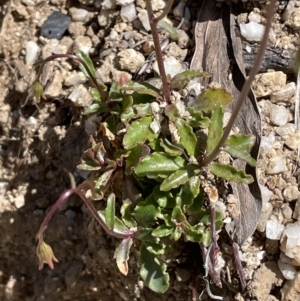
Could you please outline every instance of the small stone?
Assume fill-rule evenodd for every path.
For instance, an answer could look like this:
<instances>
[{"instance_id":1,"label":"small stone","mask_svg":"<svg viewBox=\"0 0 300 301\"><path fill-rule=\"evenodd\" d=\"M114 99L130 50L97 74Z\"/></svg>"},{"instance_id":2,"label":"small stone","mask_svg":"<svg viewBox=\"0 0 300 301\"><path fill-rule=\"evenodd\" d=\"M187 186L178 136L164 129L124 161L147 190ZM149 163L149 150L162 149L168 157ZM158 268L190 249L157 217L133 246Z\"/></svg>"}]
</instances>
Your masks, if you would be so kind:
<instances>
[{"instance_id":1,"label":"small stone","mask_svg":"<svg viewBox=\"0 0 300 301\"><path fill-rule=\"evenodd\" d=\"M78 36L77 38L76 36L73 46L73 50L75 53L78 49L79 50L87 54L89 54L89 52L92 46L92 42L90 38L91 37L85 36Z\"/></svg>"},{"instance_id":2,"label":"small stone","mask_svg":"<svg viewBox=\"0 0 300 301\"><path fill-rule=\"evenodd\" d=\"M287 224L286 227L283 232L281 239L281 249L287 257L288 257L293 260L292 262L296 265L300 265L300 225L296 223L292 223L294 224Z\"/></svg>"},{"instance_id":3,"label":"small stone","mask_svg":"<svg viewBox=\"0 0 300 301\"><path fill-rule=\"evenodd\" d=\"M276 240L280 240L282 233L284 229L284 225L282 225L279 221L275 220L268 220L266 224L266 237L269 239Z\"/></svg>"},{"instance_id":4,"label":"small stone","mask_svg":"<svg viewBox=\"0 0 300 301\"><path fill-rule=\"evenodd\" d=\"M25 6L23 5L19 5L16 7L16 11L19 16L25 19L27 19L29 17L28 12Z\"/></svg>"},{"instance_id":5,"label":"small stone","mask_svg":"<svg viewBox=\"0 0 300 301\"><path fill-rule=\"evenodd\" d=\"M292 83L289 83L278 91L273 93L270 95L270 99L273 103L282 102L289 102L292 97L293 97L295 93L296 87L294 82L290 82Z\"/></svg>"},{"instance_id":6,"label":"small stone","mask_svg":"<svg viewBox=\"0 0 300 301\"><path fill-rule=\"evenodd\" d=\"M110 55L106 57L101 67L96 70L96 78L100 81L104 83L111 83L112 81L111 74L114 67L115 54L110 54Z\"/></svg>"},{"instance_id":7,"label":"small stone","mask_svg":"<svg viewBox=\"0 0 300 301\"><path fill-rule=\"evenodd\" d=\"M110 10L102 9L101 10L99 14L97 20L98 18L98 23L101 27L105 27L108 26L111 21L111 19L115 17L119 12L114 10Z\"/></svg>"},{"instance_id":8,"label":"small stone","mask_svg":"<svg viewBox=\"0 0 300 301\"><path fill-rule=\"evenodd\" d=\"M143 26L146 31L150 31L151 29L148 17L148 14L146 10L144 9L140 10L140 11L138 15L139 20L140 20Z\"/></svg>"},{"instance_id":9,"label":"small stone","mask_svg":"<svg viewBox=\"0 0 300 301\"><path fill-rule=\"evenodd\" d=\"M120 71L113 68L112 71L112 79L114 82L123 83L124 83L131 80L132 79L132 75L129 73L124 71Z\"/></svg>"},{"instance_id":10,"label":"small stone","mask_svg":"<svg viewBox=\"0 0 300 301\"><path fill-rule=\"evenodd\" d=\"M273 146L275 142L275 136L273 132L272 132L267 136L263 136L261 140L261 144L260 147L264 149L265 152L269 152L272 148L273 150Z\"/></svg>"},{"instance_id":11,"label":"small stone","mask_svg":"<svg viewBox=\"0 0 300 301\"><path fill-rule=\"evenodd\" d=\"M43 47L42 52L42 58L45 59L49 56L53 54L56 54L58 49L59 44L59 40L55 39L52 39Z\"/></svg>"},{"instance_id":12,"label":"small stone","mask_svg":"<svg viewBox=\"0 0 300 301\"><path fill-rule=\"evenodd\" d=\"M105 9L115 9L117 5L117 1L115 0L104 0L102 3L102 8Z\"/></svg>"},{"instance_id":13,"label":"small stone","mask_svg":"<svg viewBox=\"0 0 300 301\"><path fill-rule=\"evenodd\" d=\"M289 114L288 110L284 107L282 106L272 105L270 111L270 120L274 125L281 126L285 125L288 122Z\"/></svg>"},{"instance_id":14,"label":"small stone","mask_svg":"<svg viewBox=\"0 0 300 301\"><path fill-rule=\"evenodd\" d=\"M71 7L69 10L71 17L72 21L85 22L86 22L88 15L89 12L87 10L80 8Z\"/></svg>"},{"instance_id":15,"label":"small stone","mask_svg":"<svg viewBox=\"0 0 300 301\"><path fill-rule=\"evenodd\" d=\"M173 56L178 59L182 61L184 61L187 55L188 49L182 49L174 42L173 42L169 44L168 54L169 56Z\"/></svg>"},{"instance_id":16,"label":"small stone","mask_svg":"<svg viewBox=\"0 0 300 301\"><path fill-rule=\"evenodd\" d=\"M252 13L251 11L248 17L248 20L251 22L261 23L261 16L259 14L252 11Z\"/></svg>"},{"instance_id":17,"label":"small stone","mask_svg":"<svg viewBox=\"0 0 300 301\"><path fill-rule=\"evenodd\" d=\"M265 202L269 202L272 196L273 196L273 192L270 190L265 186L260 185L260 188L262 196L262 201Z\"/></svg>"},{"instance_id":18,"label":"small stone","mask_svg":"<svg viewBox=\"0 0 300 301\"><path fill-rule=\"evenodd\" d=\"M137 18L137 14L135 6L135 4L133 3L130 4L125 6L122 6L120 13L120 14L122 21L127 22L131 22Z\"/></svg>"},{"instance_id":19,"label":"small stone","mask_svg":"<svg viewBox=\"0 0 300 301\"><path fill-rule=\"evenodd\" d=\"M289 264L286 263L279 259L278 264L278 266L282 273L285 278L285 279L290 280L294 279L297 273L294 267Z\"/></svg>"},{"instance_id":20,"label":"small stone","mask_svg":"<svg viewBox=\"0 0 300 301\"><path fill-rule=\"evenodd\" d=\"M171 76L171 78L175 76L177 74L183 71L184 71L181 63L174 57L170 56L171 57L166 57L164 60L164 65L166 74ZM157 74L161 74L159 72L157 61L155 61L153 65L153 69Z\"/></svg>"},{"instance_id":21,"label":"small stone","mask_svg":"<svg viewBox=\"0 0 300 301\"><path fill-rule=\"evenodd\" d=\"M19 195L15 198L14 199L14 203L16 208L18 209L24 206L25 204L25 199L24 195Z\"/></svg>"},{"instance_id":22,"label":"small stone","mask_svg":"<svg viewBox=\"0 0 300 301\"><path fill-rule=\"evenodd\" d=\"M270 158L267 168L266 173L272 175L273 175L285 172L287 171L286 161L284 156L278 156Z\"/></svg>"},{"instance_id":23,"label":"small stone","mask_svg":"<svg viewBox=\"0 0 300 301\"><path fill-rule=\"evenodd\" d=\"M75 87L75 88L72 92L68 97L74 104L76 106L81 107L85 107L89 105L92 99L91 95L87 89L81 84L80 85Z\"/></svg>"},{"instance_id":24,"label":"small stone","mask_svg":"<svg viewBox=\"0 0 300 301\"><path fill-rule=\"evenodd\" d=\"M159 11L165 8L166 2L163 0L153 0L151 1L152 5L152 8L154 12Z\"/></svg>"},{"instance_id":25,"label":"small stone","mask_svg":"<svg viewBox=\"0 0 300 301\"><path fill-rule=\"evenodd\" d=\"M300 283L300 272L297 272L294 279L292 280L286 281L286 282L283 287L280 291L281 293L281 300L288 301L299 301Z\"/></svg>"},{"instance_id":26,"label":"small stone","mask_svg":"<svg viewBox=\"0 0 300 301\"><path fill-rule=\"evenodd\" d=\"M290 208L289 204L284 204L281 208L282 213L284 217L286 220L290 220L291 219L293 214L293 210Z\"/></svg>"},{"instance_id":27,"label":"small stone","mask_svg":"<svg viewBox=\"0 0 300 301\"><path fill-rule=\"evenodd\" d=\"M297 130L297 131L288 138L285 141L285 145L289 147L290 149L295 150L299 150L300 148L300 131Z\"/></svg>"},{"instance_id":28,"label":"small stone","mask_svg":"<svg viewBox=\"0 0 300 301\"><path fill-rule=\"evenodd\" d=\"M285 74L281 71L274 72L273 70L272 72L263 73L255 75L255 81L254 79L253 88L254 92L257 97L262 97L270 95L270 94L278 91L286 85L286 74Z\"/></svg>"},{"instance_id":29,"label":"small stone","mask_svg":"<svg viewBox=\"0 0 300 301\"><path fill-rule=\"evenodd\" d=\"M279 250L279 241L277 240L272 240L267 238L265 244L265 248L267 253L273 255L278 254Z\"/></svg>"},{"instance_id":30,"label":"small stone","mask_svg":"<svg viewBox=\"0 0 300 301\"><path fill-rule=\"evenodd\" d=\"M8 186L9 186L9 183L4 181L0 181L0 195L4 195L7 190Z\"/></svg>"},{"instance_id":31,"label":"small stone","mask_svg":"<svg viewBox=\"0 0 300 301\"><path fill-rule=\"evenodd\" d=\"M125 6L129 4L134 2L134 0L118 0L116 1L118 5Z\"/></svg>"},{"instance_id":32,"label":"small stone","mask_svg":"<svg viewBox=\"0 0 300 301\"><path fill-rule=\"evenodd\" d=\"M126 49L118 53L118 62L121 69L127 70L133 73L137 72L143 65L145 61L145 59L143 55L139 52L133 49Z\"/></svg>"},{"instance_id":33,"label":"small stone","mask_svg":"<svg viewBox=\"0 0 300 301\"><path fill-rule=\"evenodd\" d=\"M288 26L295 30L299 30L300 28L300 8L295 8L293 12L291 13L289 17L285 23Z\"/></svg>"},{"instance_id":34,"label":"small stone","mask_svg":"<svg viewBox=\"0 0 300 301\"><path fill-rule=\"evenodd\" d=\"M300 197L298 197L296 202L293 214L293 218L299 221L300 221Z\"/></svg>"},{"instance_id":35,"label":"small stone","mask_svg":"<svg viewBox=\"0 0 300 301\"><path fill-rule=\"evenodd\" d=\"M275 130L278 135L282 137L283 140L285 140L289 138L289 137L295 133L295 125L290 123L288 123L284 125L276 128Z\"/></svg>"},{"instance_id":36,"label":"small stone","mask_svg":"<svg viewBox=\"0 0 300 301\"><path fill-rule=\"evenodd\" d=\"M48 18L44 23L41 28L41 35L49 39L61 39L64 34L68 28L71 22L71 18L68 16L58 11L54 11Z\"/></svg>"},{"instance_id":37,"label":"small stone","mask_svg":"<svg viewBox=\"0 0 300 301\"><path fill-rule=\"evenodd\" d=\"M272 261L267 261L269 262L262 263L258 269L256 270L253 278L250 285L250 289L252 293L252 297L258 300L263 301L267 301L270 294L272 290L276 288L276 286L281 286L283 282L284 278L281 272L278 267L277 263Z\"/></svg>"},{"instance_id":38,"label":"small stone","mask_svg":"<svg viewBox=\"0 0 300 301\"><path fill-rule=\"evenodd\" d=\"M52 81L49 82L51 83L47 85L44 91L44 94L46 97L53 98L60 96L62 92L62 86L63 78L60 71L56 70L58 71L55 71Z\"/></svg>"},{"instance_id":39,"label":"small stone","mask_svg":"<svg viewBox=\"0 0 300 301\"><path fill-rule=\"evenodd\" d=\"M299 195L299 191L297 186L289 186L283 190L283 196L285 200L289 202L293 201L297 199Z\"/></svg>"},{"instance_id":40,"label":"small stone","mask_svg":"<svg viewBox=\"0 0 300 301\"><path fill-rule=\"evenodd\" d=\"M188 47L190 44L190 38L187 33L183 30L182 29L178 29L177 31L178 35L178 46L183 49L189 48Z\"/></svg>"},{"instance_id":41,"label":"small stone","mask_svg":"<svg viewBox=\"0 0 300 301\"><path fill-rule=\"evenodd\" d=\"M190 11L185 2L179 2L177 6L173 9L173 13L175 17L176 18L180 20L183 18L188 21L190 20L191 16Z\"/></svg>"},{"instance_id":42,"label":"small stone","mask_svg":"<svg viewBox=\"0 0 300 301\"><path fill-rule=\"evenodd\" d=\"M66 77L64 81L64 85L70 87L68 86L73 86L84 83L87 80L85 76L82 72L75 72Z\"/></svg>"},{"instance_id":43,"label":"small stone","mask_svg":"<svg viewBox=\"0 0 300 301\"><path fill-rule=\"evenodd\" d=\"M145 54L151 54L152 52L153 50L154 52L154 42L152 41L147 41L143 44L142 48Z\"/></svg>"},{"instance_id":44,"label":"small stone","mask_svg":"<svg viewBox=\"0 0 300 301\"><path fill-rule=\"evenodd\" d=\"M26 43L26 53L25 60L26 64L30 65L34 64L38 56L40 49L40 47L33 41L29 41L27 42Z\"/></svg>"},{"instance_id":45,"label":"small stone","mask_svg":"<svg viewBox=\"0 0 300 301\"><path fill-rule=\"evenodd\" d=\"M182 282L188 281L189 280L191 276L190 272L186 269L180 268L176 268L176 271L175 272L177 281Z\"/></svg>"},{"instance_id":46,"label":"small stone","mask_svg":"<svg viewBox=\"0 0 300 301\"><path fill-rule=\"evenodd\" d=\"M257 23L255 22L250 21L249 23L245 24L240 24L241 35L248 41L259 42L262 40L265 29L265 26Z\"/></svg>"},{"instance_id":47,"label":"small stone","mask_svg":"<svg viewBox=\"0 0 300 301\"><path fill-rule=\"evenodd\" d=\"M86 31L86 27L83 22L71 22L71 23L68 28L69 33L74 37L81 36L85 35Z\"/></svg>"}]
</instances>

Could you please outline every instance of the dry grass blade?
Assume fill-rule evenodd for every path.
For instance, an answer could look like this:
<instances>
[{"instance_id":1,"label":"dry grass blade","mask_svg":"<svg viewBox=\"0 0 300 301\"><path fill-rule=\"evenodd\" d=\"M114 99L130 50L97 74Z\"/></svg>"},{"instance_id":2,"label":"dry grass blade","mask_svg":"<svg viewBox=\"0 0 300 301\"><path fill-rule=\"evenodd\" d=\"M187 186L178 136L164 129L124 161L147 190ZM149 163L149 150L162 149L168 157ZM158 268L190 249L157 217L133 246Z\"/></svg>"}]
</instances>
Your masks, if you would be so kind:
<instances>
[{"instance_id":1,"label":"dry grass blade","mask_svg":"<svg viewBox=\"0 0 300 301\"><path fill-rule=\"evenodd\" d=\"M246 79L243 65L241 41L238 35L238 29L235 25L235 18L228 6L224 5L220 8L216 7L214 1L204 0L196 26L195 31L196 50L192 61L191 68L204 70L212 74L210 81L218 82L232 94L234 98L232 105L228 109L231 113L234 108ZM261 195L257 180L252 185L247 185L231 183L234 194L239 200L240 215L234 219L227 231L234 241L236 241L240 244L253 234L259 219L261 210ZM255 96L250 92L243 105L234 125L243 133L252 133L256 138L256 143L250 154L256 159L258 154L261 132L261 119L257 108ZM234 166L249 173L256 179L256 173L255 168L252 168L239 160L234 160ZM208 82L201 82L202 86Z\"/></svg>"}]
</instances>

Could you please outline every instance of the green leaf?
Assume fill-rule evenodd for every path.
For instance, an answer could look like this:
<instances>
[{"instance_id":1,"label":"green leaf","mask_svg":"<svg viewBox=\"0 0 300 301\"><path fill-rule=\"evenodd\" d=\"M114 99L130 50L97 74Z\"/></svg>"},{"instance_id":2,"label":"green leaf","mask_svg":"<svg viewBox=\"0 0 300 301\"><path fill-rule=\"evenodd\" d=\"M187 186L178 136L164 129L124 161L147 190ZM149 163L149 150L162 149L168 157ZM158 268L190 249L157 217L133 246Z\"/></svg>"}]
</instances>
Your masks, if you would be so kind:
<instances>
[{"instance_id":1,"label":"green leaf","mask_svg":"<svg viewBox=\"0 0 300 301\"><path fill-rule=\"evenodd\" d=\"M168 244L167 244L160 242L159 243L155 242L148 242L145 244L148 251L156 255L163 255L169 253L171 249L171 246Z\"/></svg>"},{"instance_id":2,"label":"green leaf","mask_svg":"<svg viewBox=\"0 0 300 301\"><path fill-rule=\"evenodd\" d=\"M133 99L132 95L123 95L122 106L122 110L124 111L129 108L133 105Z\"/></svg>"},{"instance_id":3,"label":"green leaf","mask_svg":"<svg viewBox=\"0 0 300 301\"><path fill-rule=\"evenodd\" d=\"M163 181L161 185L160 184L160 189L163 191L168 191L174 188L176 188L186 183L191 177L200 172L199 168L198 166L188 165L176 171Z\"/></svg>"},{"instance_id":4,"label":"green leaf","mask_svg":"<svg viewBox=\"0 0 300 301\"><path fill-rule=\"evenodd\" d=\"M170 192L161 191L160 186L159 187L158 185L154 187L153 192L152 194L154 198L161 208L174 208L175 204L175 200L174 195Z\"/></svg>"},{"instance_id":5,"label":"green leaf","mask_svg":"<svg viewBox=\"0 0 300 301\"><path fill-rule=\"evenodd\" d=\"M189 180L189 181L185 183L182 187L180 194L181 200L182 200L182 204L176 204L182 206L186 205L188 206L192 204L194 200L198 195L200 191L200 182L201 184L200 177L198 176L192 176Z\"/></svg>"},{"instance_id":6,"label":"green leaf","mask_svg":"<svg viewBox=\"0 0 300 301\"><path fill-rule=\"evenodd\" d=\"M208 247L211 243L211 233L209 229L208 229L205 231L204 232L202 236L202 241L204 245L204 246Z\"/></svg>"},{"instance_id":7,"label":"green leaf","mask_svg":"<svg viewBox=\"0 0 300 301\"><path fill-rule=\"evenodd\" d=\"M174 104L168 104L167 106L166 104L165 111L166 116L172 121L174 122L178 119L176 118L180 118L180 113L178 107Z\"/></svg>"},{"instance_id":8,"label":"green leaf","mask_svg":"<svg viewBox=\"0 0 300 301\"><path fill-rule=\"evenodd\" d=\"M176 146L172 144L167 143L167 140L165 139L160 139L159 145L162 147L160 149L168 154L175 156L180 156L183 152L183 150L176 148ZM158 143L158 140L154 140L157 141Z\"/></svg>"},{"instance_id":9,"label":"green leaf","mask_svg":"<svg viewBox=\"0 0 300 301\"><path fill-rule=\"evenodd\" d=\"M126 91L132 91L137 92L141 94L153 96L154 98L158 98L159 94L156 88L152 86L146 85L139 83L131 81L128 81L121 86L121 90Z\"/></svg>"},{"instance_id":10,"label":"green leaf","mask_svg":"<svg viewBox=\"0 0 300 301\"><path fill-rule=\"evenodd\" d=\"M170 235L174 230L175 229L166 225L162 225L158 227L152 231L152 235L155 237L164 237Z\"/></svg>"},{"instance_id":11,"label":"green leaf","mask_svg":"<svg viewBox=\"0 0 300 301\"><path fill-rule=\"evenodd\" d=\"M94 115L104 113L109 111L109 109L106 104L99 102L97 102L90 105L90 106L85 108L83 114L86 115Z\"/></svg>"},{"instance_id":12,"label":"green leaf","mask_svg":"<svg viewBox=\"0 0 300 301\"><path fill-rule=\"evenodd\" d=\"M206 209L204 209L204 195L203 191L200 191L198 195L193 199L191 204L187 207L187 212L195 217L200 221L203 217L204 215L208 214L208 210Z\"/></svg>"},{"instance_id":13,"label":"green leaf","mask_svg":"<svg viewBox=\"0 0 300 301\"><path fill-rule=\"evenodd\" d=\"M255 158L254 160L249 153L250 148L254 145L255 141L255 137L253 135L249 134L248 135L244 134L239 134L237 135L232 135L228 137L225 143L225 146L224 151L230 154L232 157L244 160L251 166L255 166L256 164Z\"/></svg>"},{"instance_id":14,"label":"green leaf","mask_svg":"<svg viewBox=\"0 0 300 301\"><path fill-rule=\"evenodd\" d=\"M159 261L153 253L149 252L143 243L140 250L140 264L141 262L140 274L146 285L153 291L158 293L162 293L166 292L169 287L169 275L166 271L167 266Z\"/></svg>"},{"instance_id":15,"label":"green leaf","mask_svg":"<svg viewBox=\"0 0 300 301\"><path fill-rule=\"evenodd\" d=\"M123 203L121 207L120 212L122 216L122 220L125 225L130 228L135 227L137 226L135 221L134 220L132 216L134 208L134 207L130 200L126 199L128 200L123 201Z\"/></svg>"},{"instance_id":16,"label":"green leaf","mask_svg":"<svg viewBox=\"0 0 300 301\"><path fill-rule=\"evenodd\" d=\"M140 177L146 176L149 178L166 177L184 166L186 162L183 158L171 156L167 154L155 152L144 158L135 169L135 174Z\"/></svg>"},{"instance_id":17,"label":"green leaf","mask_svg":"<svg viewBox=\"0 0 300 301\"><path fill-rule=\"evenodd\" d=\"M108 196L107 200L107 204L105 212L105 217L106 225L111 229L115 228L114 227L115 215L115 195L116 194L112 193Z\"/></svg>"},{"instance_id":18,"label":"green leaf","mask_svg":"<svg viewBox=\"0 0 300 301\"><path fill-rule=\"evenodd\" d=\"M204 226L196 225L197 226L192 226L184 224L185 225L182 225L184 236L186 240L193 242L197 242L197 243L201 242L204 228Z\"/></svg>"},{"instance_id":19,"label":"green leaf","mask_svg":"<svg viewBox=\"0 0 300 301\"><path fill-rule=\"evenodd\" d=\"M165 21L163 20L159 20L158 24L157 22L158 27L159 27L164 30L168 32L170 36L170 38L174 41L178 41L178 33L176 28L175 28L171 25Z\"/></svg>"},{"instance_id":20,"label":"green leaf","mask_svg":"<svg viewBox=\"0 0 300 301\"><path fill-rule=\"evenodd\" d=\"M221 138L223 131L223 110L221 107L217 107L212 111L211 122L209 128L208 134L206 152L208 156L213 150L214 150Z\"/></svg>"},{"instance_id":21,"label":"green leaf","mask_svg":"<svg viewBox=\"0 0 300 301\"><path fill-rule=\"evenodd\" d=\"M88 55L87 55L83 52L79 50L77 51L76 52L76 56L80 58L84 61L87 66L88 70L89 70L93 77L95 77L95 71L93 63L89 57ZM80 63L80 68L81 70L87 78L91 79L85 67Z\"/></svg>"},{"instance_id":22,"label":"green leaf","mask_svg":"<svg viewBox=\"0 0 300 301\"><path fill-rule=\"evenodd\" d=\"M108 96L109 94L109 100L107 101L121 101L123 100L123 96L122 96L120 87L118 83L117 82L113 82L110 88L109 92Z\"/></svg>"},{"instance_id":23,"label":"green leaf","mask_svg":"<svg viewBox=\"0 0 300 301\"><path fill-rule=\"evenodd\" d=\"M153 114L149 103L145 103L147 104L139 104L131 106L125 109L125 110L121 115L121 121L124 122L129 122L133 119L137 119L141 117L152 116Z\"/></svg>"},{"instance_id":24,"label":"green leaf","mask_svg":"<svg viewBox=\"0 0 300 301\"><path fill-rule=\"evenodd\" d=\"M245 174L245 172L241 170L239 171L232 166L217 163L213 163L211 167L210 168L210 172L217 176L218 177L225 179L229 181L233 181L237 183L241 183L248 184L252 183L254 180L252 176L250 175Z\"/></svg>"},{"instance_id":25,"label":"green leaf","mask_svg":"<svg viewBox=\"0 0 300 301\"><path fill-rule=\"evenodd\" d=\"M133 215L138 225L145 227L150 227L154 225L157 219L157 218L160 214L160 209L153 196L154 195L151 195L147 197L145 201L141 202L136 206L134 210Z\"/></svg>"},{"instance_id":26,"label":"green leaf","mask_svg":"<svg viewBox=\"0 0 300 301\"><path fill-rule=\"evenodd\" d=\"M114 221L114 232L121 234L128 234L130 232L129 230L120 219L115 216ZM106 225L106 211L102 210L101 210L99 211L98 212L99 216L103 221Z\"/></svg>"},{"instance_id":27,"label":"green leaf","mask_svg":"<svg viewBox=\"0 0 300 301\"><path fill-rule=\"evenodd\" d=\"M114 171L114 169L110 169L112 170L109 170L103 173L95 182L95 188L97 189L101 189L105 188L109 181Z\"/></svg>"},{"instance_id":28,"label":"green leaf","mask_svg":"<svg viewBox=\"0 0 300 301\"><path fill-rule=\"evenodd\" d=\"M233 99L232 95L224 89L220 88L210 88L208 89L203 91L197 98L194 107L195 107L200 110L205 112L209 112L219 107L223 107L231 102Z\"/></svg>"},{"instance_id":29,"label":"green leaf","mask_svg":"<svg viewBox=\"0 0 300 301\"><path fill-rule=\"evenodd\" d=\"M143 144L142 145L138 145L132 149L131 150L128 157L127 158L126 163L125 174L128 175L132 174L132 173L136 167L140 162L140 161L148 155L150 154L150 149L147 145Z\"/></svg>"},{"instance_id":30,"label":"green leaf","mask_svg":"<svg viewBox=\"0 0 300 301\"><path fill-rule=\"evenodd\" d=\"M181 208L178 206L174 207L174 208L172 212L172 216L171 214L172 220L173 220L177 223L186 223L186 224L188 223L186 217L183 212Z\"/></svg>"},{"instance_id":31,"label":"green leaf","mask_svg":"<svg viewBox=\"0 0 300 301\"><path fill-rule=\"evenodd\" d=\"M197 154L197 140L196 136L193 131L192 127L187 124L183 119L178 119L174 122L177 127L179 136L180 136L180 142L190 156L196 156Z\"/></svg>"},{"instance_id":32,"label":"green leaf","mask_svg":"<svg viewBox=\"0 0 300 301\"><path fill-rule=\"evenodd\" d=\"M154 133L150 127L151 122L152 124L153 118L151 117L145 117L140 119L133 122L128 129L123 139L123 145L125 149L130 149L134 147L139 144L143 144L146 140L151 141L158 137L158 133Z\"/></svg>"},{"instance_id":33,"label":"green leaf","mask_svg":"<svg viewBox=\"0 0 300 301\"><path fill-rule=\"evenodd\" d=\"M139 229L137 233L137 239L144 241L155 241L156 239L152 234L153 229L151 228L141 228L143 229Z\"/></svg>"},{"instance_id":34,"label":"green leaf","mask_svg":"<svg viewBox=\"0 0 300 301\"><path fill-rule=\"evenodd\" d=\"M210 119L208 117L204 117L203 114L203 112L199 110L194 107L189 107L185 110L188 111L192 118L187 119L188 124L194 128L194 129L199 128L208 128L210 123Z\"/></svg>"},{"instance_id":35,"label":"green leaf","mask_svg":"<svg viewBox=\"0 0 300 301\"><path fill-rule=\"evenodd\" d=\"M121 242L117 247L114 254L114 258L116 259L117 265L119 269L122 274L127 275L128 273L128 262L130 249L133 243L133 239L131 238L125 238L127 239L123 239Z\"/></svg>"},{"instance_id":36,"label":"green leaf","mask_svg":"<svg viewBox=\"0 0 300 301\"><path fill-rule=\"evenodd\" d=\"M183 89L188 85L190 81L198 77L208 77L212 76L207 72L198 70L192 70L190 69L179 73L172 78L170 85L171 90L179 90Z\"/></svg>"},{"instance_id":37,"label":"green leaf","mask_svg":"<svg viewBox=\"0 0 300 301\"><path fill-rule=\"evenodd\" d=\"M182 228L178 226L177 226L174 231L172 237L173 235L172 239L175 241L178 241L180 238L182 234Z\"/></svg>"}]
</instances>

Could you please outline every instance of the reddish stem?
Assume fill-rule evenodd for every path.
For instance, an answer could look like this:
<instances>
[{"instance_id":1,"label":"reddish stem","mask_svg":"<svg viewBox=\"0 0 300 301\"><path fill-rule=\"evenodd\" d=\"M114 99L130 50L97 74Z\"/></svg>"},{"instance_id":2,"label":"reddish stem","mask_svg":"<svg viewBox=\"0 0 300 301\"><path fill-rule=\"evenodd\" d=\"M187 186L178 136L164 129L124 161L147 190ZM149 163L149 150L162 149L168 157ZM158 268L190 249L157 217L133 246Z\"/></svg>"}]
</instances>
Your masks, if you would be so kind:
<instances>
[{"instance_id":1,"label":"reddish stem","mask_svg":"<svg viewBox=\"0 0 300 301\"><path fill-rule=\"evenodd\" d=\"M146 6L148 14L149 21L152 35L155 48L156 57L159 70L162 80L163 92L163 96L165 100L169 105L170 103L170 86L168 82L164 66L162 53L159 38L157 27L157 23L159 19L160 18L155 18L154 14L152 9L151 0L146 0Z\"/></svg>"},{"instance_id":2,"label":"reddish stem","mask_svg":"<svg viewBox=\"0 0 300 301\"><path fill-rule=\"evenodd\" d=\"M64 192L55 203L47 214L41 225L39 230L36 236L36 240L39 240L43 233L46 229L50 220L55 212L61 204L65 201L74 193L78 195L86 205L93 216L99 223L106 232L110 235L117 238L124 239L132 237L135 237L137 232L132 231L128 231L128 233L118 233L116 232L112 229L108 227L105 223L100 217L96 209L93 205L91 201L85 197L85 196L81 191L80 189L76 188L71 188Z\"/></svg>"}]
</instances>

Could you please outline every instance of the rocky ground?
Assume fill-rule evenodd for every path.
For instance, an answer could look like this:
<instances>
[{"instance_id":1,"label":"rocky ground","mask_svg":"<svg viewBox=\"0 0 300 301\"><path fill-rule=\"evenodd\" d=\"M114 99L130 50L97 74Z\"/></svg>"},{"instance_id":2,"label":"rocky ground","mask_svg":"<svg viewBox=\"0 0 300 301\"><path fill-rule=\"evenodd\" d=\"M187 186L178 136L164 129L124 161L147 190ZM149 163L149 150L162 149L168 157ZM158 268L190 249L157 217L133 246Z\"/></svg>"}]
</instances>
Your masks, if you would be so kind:
<instances>
[{"instance_id":1,"label":"rocky ground","mask_svg":"<svg viewBox=\"0 0 300 301\"><path fill-rule=\"evenodd\" d=\"M76 1L54 0L37 2L33 0L10 1L0 6L0 166L0 300L51 300L95 300L166 300L171 301L192 300L190 285L194 278L195 271L194 264L201 256L198 247L193 245L176 250L179 259L170 264L171 287L166 294L160 296L146 288L138 276L139 270L135 252L131 255L129 276L125 277L120 274L113 259L115 240L107 236L91 218L79 200L71 197L68 203L61 207L47 230L47 242L52 246L59 261L54 270L48 268L38 271L35 235L48 208L69 185L67 171L74 173L78 184L84 178L76 169L81 155L88 145L87 124L81 109L92 101L85 78L75 65L63 60L49 64L44 72L44 79L46 100L36 103L29 89L35 74L32 64L39 58L44 58L54 53L71 53L78 49L88 53L96 64L97 78L108 84L120 78L121 74L127 78L153 77L152 61L148 66L147 61L153 50L153 44L146 19L145 2L141 0L84 0ZM258 173L263 195L263 213L257 232L242 248L241 256L252 300L299 300L300 290L300 236L299 157L300 133L295 114L299 92L296 85L297 81L289 65L284 71L271 71L258 74L253 85L262 115L263 127L261 153L258 163ZM167 41L164 48L165 58L171 69L168 73L183 70L189 64L193 54L193 28L202 1L190 1L186 9L184 3L176 2L169 18L174 26L178 26L184 14L185 19L179 30L179 42ZM279 49L287 57L299 47L300 9L299 1L290 0L287 7L287 1L280 1L275 18L269 44L270 49ZM265 18L262 0L241 4L240 23L265 23ZM225 300L244 300L239 293L225 289L215 292L224 296ZM232 249L225 240L220 242L230 270ZM200 293L204 286L202 278L204 271L199 262L197 289ZM153 0L154 11L158 13L166 6L164 0ZM244 52L250 53L258 43L254 41L247 41ZM54 11L57 19L49 23L49 18ZM201 300L211 300L204 293ZM166 34L161 33L162 40Z\"/></svg>"}]
</instances>

